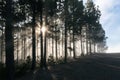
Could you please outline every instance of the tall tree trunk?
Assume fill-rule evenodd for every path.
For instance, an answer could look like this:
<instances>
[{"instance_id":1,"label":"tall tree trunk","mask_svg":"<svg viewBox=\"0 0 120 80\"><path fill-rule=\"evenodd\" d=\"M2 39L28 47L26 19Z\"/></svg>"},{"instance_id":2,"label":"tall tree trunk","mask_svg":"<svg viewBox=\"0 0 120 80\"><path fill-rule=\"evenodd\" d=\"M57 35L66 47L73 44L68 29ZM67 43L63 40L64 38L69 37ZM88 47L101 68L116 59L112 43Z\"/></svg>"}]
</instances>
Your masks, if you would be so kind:
<instances>
[{"instance_id":1,"label":"tall tree trunk","mask_svg":"<svg viewBox=\"0 0 120 80\"><path fill-rule=\"evenodd\" d=\"M52 56L54 56L54 44L53 33L52 36Z\"/></svg>"},{"instance_id":2,"label":"tall tree trunk","mask_svg":"<svg viewBox=\"0 0 120 80\"><path fill-rule=\"evenodd\" d=\"M72 18L73 24L73 58L75 59L76 58L75 45L75 31L76 27L74 21L75 21L74 17L75 19L75 15L73 14L73 19ZM74 8L75 10L75 2L73 0L73 13L74 13L75 13Z\"/></svg>"},{"instance_id":3,"label":"tall tree trunk","mask_svg":"<svg viewBox=\"0 0 120 80\"><path fill-rule=\"evenodd\" d=\"M64 62L66 63L67 61L67 30L65 30L65 54L64 52L65 56Z\"/></svg>"},{"instance_id":4,"label":"tall tree trunk","mask_svg":"<svg viewBox=\"0 0 120 80\"><path fill-rule=\"evenodd\" d=\"M80 39L81 43L80 41L81 45L81 56L83 56L84 55L83 50L83 46L82 35L81 36L81 41Z\"/></svg>"},{"instance_id":5,"label":"tall tree trunk","mask_svg":"<svg viewBox=\"0 0 120 80\"><path fill-rule=\"evenodd\" d=\"M86 53L88 56L88 39L86 37Z\"/></svg>"},{"instance_id":6,"label":"tall tree trunk","mask_svg":"<svg viewBox=\"0 0 120 80\"><path fill-rule=\"evenodd\" d=\"M67 17L68 13L68 0L65 0L65 54L64 52L65 56L64 61L66 64L67 60L67 55L68 57L67 48L67 33L68 21L67 22L68 16Z\"/></svg>"},{"instance_id":7,"label":"tall tree trunk","mask_svg":"<svg viewBox=\"0 0 120 80\"><path fill-rule=\"evenodd\" d=\"M1 52L2 51L2 47L0 46L0 62L2 62L2 53ZM2 45L2 41L0 37L0 45ZM1 37L1 36L0 36Z\"/></svg>"},{"instance_id":8,"label":"tall tree trunk","mask_svg":"<svg viewBox=\"0 0 120 80\"><path fill-rule=\"evenodd\" d=\"M64 34L62 29L62 57L64 54L64 35L63 37Z\"/></svg>"},{"instance_id":9,"label":"tall tree trunk","mask_svg":"<svg viewBox=\"0 0 120 80\"><path fill-rule=\"evenodd\" d=\"M46 40L47 33L46 32L43 33L41 30L41 68L47 68L47 64L46 64L46 57L48 57L46 56L47 53L46 53L46 44L47 42L46 42L47 40ZM47 7L46 6L47 6L47 1L45 1L45 26L47 26ZM42 17L43 17L42 14L43 14L43 9L42 8L43 8L43 5L41 9L41 17L40 20L41 20L41 29L43 27L43 20L42 20ZM44 46L43 46L43 43L44 43ZM43 36L44 35L44 36ZM44 48L43 48L44 47Z\"/></svg>"},{"instance_id":10,"label":"tall tree trunk","mask_svg":"<svg viewBox=\"0 0 120 80\"><path fill-rule=\"evenodd\" d=\"M26 58L26 34L24 34L24 38L23 42L24 46L24 61Z\"/></svg>"},{"instance_id":11,"label":"tall tree trunk","mask_svg":"<svg viewBox=\"0 0 120 80\"><path fill-rule=\"evenodd\" d=\"M15 79L14 76L14 45L12 32L13 28L12 23L13 19L12 16L13 18L12 10L13 12L12 7L12 0L6 0L6 15L7 13L6 17L6 21L5 36L5 47L6 51L5 49L6 55L6 66L7 76L7 80L14 80Z\"/></svg>"},{"instance_id":12,"label":"tall tree trunk","mask_svg":"<svg viewBox=\"0 0 120 80\"><path fill-rule=\"evenodd\" d=\"M17 36L17 64L18 64L18 60L19 60L19 35ZM19 34L19 33L18 33Z\"/></svg>"},{"instance_id":13,"label":"tall tree trunk","mask_svg":"<svg viewBox=\"0 0 120 80\"><path fill-rule=\"evenodd\" d=\"M41 56L40 63L40 67L43 68L44 67L43 56L43 35L42 31L40 33L42 34L40 35L41 41ZM40 11L41 14L40 15L41 27L42 30L43 23L43 19L42 21L43 17L42 19L43 16L42 15L43 13L41 9L41 13Z\"/></svg>"},{"instance_id":14,"label":"tall tree trunk","mask_svg":"<svg viewBox=\"0 0 120 80\"><path fill-rule=\"evenodd\" d=\"M3 35L4 31L3 29L2 32L1 40L2 38L1 43L1 62L3 62L3 49L4 43L3 45L4 41L4 33Z\"/></svg>"},{"instance_id":15,"label":"tall tree trunk","mask_svg":"<svg viewBox=\"0 0 120 80\"><path fill-rule=\"evenodd\" d=\"M75 43L74 32L74 27L73 29L73 58L75 59L76 58L75 47Z\"/></svg>"},{"instance_id":16,"label":"tall tree trunk","mask_svg":"<svg viewBox=\"0 0 120 80\"><path fill-rule=\"evenodd\" d=\"M96 53L95 47L96 45L94 41L94 43L94 53Z\"/></svg>"},{"instance_id":17,"label":"tall tree trunk","mask_svg":"<svg viewBox=\"0 0 120 80\"><path fill-rule=\"evenodd\" d=\"M24 35L22 33L22 42L21 40L22 46L21 57L22 60L24 60ZM24 32L23 29L22 32Z\"/></svg>"},{"instance_id":18,"label":"tall tree trunk","mask_svg":"<svg viewBox=\"0 0 120 80\"><path fill-rule=\"evenodd\" d=\"M89 43L90 44L89 48L90 52L90 55L92 53L91 50L91 39Z\"/></svg>"},{"instance_id":19,"label":"tall tree trunk","mask_svg":"<svg viewBox=\"0 0 120 80\"><path fill-rule=\"evenodd\" d=\"M47 55L46 57L47 52L46 54L46 49L47 37L46 38L47 35L45 31L44 37L43 41L44 39L44 67L47 68L46 59Z\"/></svg>"},{"instance_id":20,"label":"tall tree trunk","mask_svg":"<svg viewBox=\"0 0 120 80\"><path fill-rule=\"evenodd\" d=\"M39 42L38 37L36 34L36 53L37 59L36 59L37 61L39 57L37 56L39 56L38 51L39 53L38 46Z\"/></svg>"},{"instance_id":21,"label":"tall tree trunk","mask_svg":"<svg viewBox=\"0 0 120 80\"><path fill-rule=\"evenodd\" d=\"M69 35L70 39L69 37L70 41L69 44L70 50L69 48L70 53L70 57L72 57L71 50L72 52L71 43L71 33L70 35L71 31L69 26L69 31L70 37Z\"/></svg>"},{"instance_id":22,"label":"tall tree trunk","mask_svg":"<svg viewBox=\"0 0 120 80\"><path fill-rule=\"evenodd\" d=\"M46 63L47 57L47 31L45 29L44 36L44 40L43 38L44 42L43 40L44 44L44 68L47 68L47 61ZM47 30L47 24L48 26L47 21L47 15L48 17L47 12L48 14L47 9L47 2L48 4L47 0L45 0L45 27Z\"/></svg>"},{"instance_id":23,"label":"tall tree trunk","mask_svg":"<svg viewBox=\"0 0 120 80\"><path fill-rule=\"evenodd\" d=\"M35 1L33 1L33 7L32 5L33 9L32 19L33 17L32 22L32 68L31 68L33 71L36 66L36 41L35 28L35 23L36 25L35 20L36 11L36 7L35 4L36 6Z\"/></svg>"},{"instance_id":24,"label":"tall tree trunk","mask_svg":"<svg viewBox=\"0 0 120 80\"><path fill-rule=\"evenodd\" d=\"M61 56L61 54L60 56L61 50L61 42L59 40L59 55L58 56L60 60ZM60 36L60 35L59 34L59 36Z\"/></svg>"},{"instance_id":25,"label":"tall tree trunk","mask_svg":"<svg viewBox=\"0 0 120 80\"><path fill-rule=\"evenodd\" d=\"M55 48L56 52L56 62L58 59L58 55L57 51L58 53L57 49L58 45L57 44L57 26L55 26L56 33L55 36L55 46L56 50Z\"/></svg>"}]
</instances>

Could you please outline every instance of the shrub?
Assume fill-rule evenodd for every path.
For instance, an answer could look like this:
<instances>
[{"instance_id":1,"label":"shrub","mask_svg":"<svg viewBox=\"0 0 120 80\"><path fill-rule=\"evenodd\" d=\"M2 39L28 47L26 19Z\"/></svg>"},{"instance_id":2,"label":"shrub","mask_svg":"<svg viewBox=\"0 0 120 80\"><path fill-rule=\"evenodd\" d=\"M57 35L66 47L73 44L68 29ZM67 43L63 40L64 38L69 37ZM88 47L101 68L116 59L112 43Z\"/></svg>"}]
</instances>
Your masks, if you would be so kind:
<instances>
[{"instance_id":1,"label":"shrub","mask_svg":"<svg viewBox=\"0 0 120 80\"><path fill-rule=\"evenodd\" d=\"M52 65L56 63L55 62L53 55L50 55L48 59L48 64Z\"/></svg>"},{"instance_id":2,"label":"shrub","mask_svg":"<svg viewBox=\"0 0 120 80\"><path fill-rule=\"evenodd\" d=\"M19 63L21 64L16 65L16 71L15 74L16 72L16 77L19 77L23 75L30 70L31 66L31 60L30 56L28 56L25 62Z\"/></svg>"}]
</instances>

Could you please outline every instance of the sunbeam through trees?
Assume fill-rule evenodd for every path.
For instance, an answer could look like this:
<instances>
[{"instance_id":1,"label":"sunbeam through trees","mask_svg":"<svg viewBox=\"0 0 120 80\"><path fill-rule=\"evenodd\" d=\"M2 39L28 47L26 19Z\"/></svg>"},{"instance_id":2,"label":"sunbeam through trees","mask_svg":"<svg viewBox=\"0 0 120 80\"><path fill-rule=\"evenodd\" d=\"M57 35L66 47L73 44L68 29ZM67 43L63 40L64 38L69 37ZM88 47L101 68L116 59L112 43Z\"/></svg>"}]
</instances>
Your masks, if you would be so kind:
<instances>
[{"instance_id":1,"label":"sunbeam through trees","mask_svg":"<svg viewBox=\"0 0 120 80\"><path fill-rule=\"evenodd\" d=\"M69 60L79 58L82 56L84 56L99 53L104 53L107 49L106 40L107 38L105 34L105 31L102 26L100 22L101 12L98 6L94 4L95 3L91 0L87 0L87 1L84 5L83 0L0 0L0 71L6 72L5 73L5 74L0 72L0 79L3 77L3 79L11 80L15 80L15 76L20 76L28 71L37 69L40 67L41 69L45 69L49 68L47 66L52 64L67 63ZM8 76L5 78L6 74Z\"/></svg>"}]
</instances>

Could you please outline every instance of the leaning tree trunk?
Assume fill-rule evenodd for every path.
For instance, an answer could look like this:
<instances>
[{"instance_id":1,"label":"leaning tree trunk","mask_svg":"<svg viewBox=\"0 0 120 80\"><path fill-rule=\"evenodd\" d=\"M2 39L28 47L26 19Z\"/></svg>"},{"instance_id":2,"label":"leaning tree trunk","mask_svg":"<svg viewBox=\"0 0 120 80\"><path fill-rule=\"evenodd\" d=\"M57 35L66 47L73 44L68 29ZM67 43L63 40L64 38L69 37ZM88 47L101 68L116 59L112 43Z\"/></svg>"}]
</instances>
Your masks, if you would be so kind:
<instances>
[{"instance_id":1,"label":"leaning tree trunk","mask_svg":"<svg viewBox=\"0 0 120 80\"><path fill-rule=\"evenodd\" d=\"M6 54L6 67L7 75L6 76L7 80L14 80L14 45L12 32L13 28L12 23L13 19L12 16L13 18L12 10L13 12L12 7L12 0L6 0L6 21L5 36L5 46L6 52L5 50Z\"/></svg>"}]
</instances>

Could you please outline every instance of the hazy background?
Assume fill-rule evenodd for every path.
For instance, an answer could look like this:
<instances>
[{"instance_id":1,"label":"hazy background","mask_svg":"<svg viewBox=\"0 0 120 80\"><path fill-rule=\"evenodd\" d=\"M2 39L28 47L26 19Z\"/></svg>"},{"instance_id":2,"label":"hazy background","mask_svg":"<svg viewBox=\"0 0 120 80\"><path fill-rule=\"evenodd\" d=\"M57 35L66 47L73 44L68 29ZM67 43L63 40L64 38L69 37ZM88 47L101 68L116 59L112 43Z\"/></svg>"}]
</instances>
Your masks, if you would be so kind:
<instances>
[{"instance_id":1,"label":"hazy background","mask_svg":"<svg viewBox=\"0 0 120 80\"><path fill-rule=\"evenodd\" d=\"M107 39L108 51L106 52L120 52L120 0L93 0L97 6L98 4L102 14L101 19L102 20L100 20L102 24L104 29L105 29L106 33L106 36L109 38ZM87 0L84 0L85 3Z\"/></svg>"}]
</instances>

